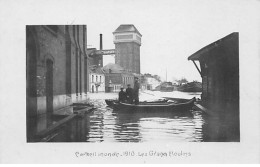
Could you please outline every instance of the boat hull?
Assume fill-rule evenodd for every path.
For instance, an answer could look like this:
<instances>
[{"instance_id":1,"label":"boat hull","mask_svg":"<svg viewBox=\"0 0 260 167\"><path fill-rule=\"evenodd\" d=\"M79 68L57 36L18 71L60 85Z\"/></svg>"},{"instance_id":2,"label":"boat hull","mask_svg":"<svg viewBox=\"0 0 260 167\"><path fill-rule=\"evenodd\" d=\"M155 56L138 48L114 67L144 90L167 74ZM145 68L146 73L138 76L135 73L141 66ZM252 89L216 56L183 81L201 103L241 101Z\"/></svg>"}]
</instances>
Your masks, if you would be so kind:
<instances>
[{"instance_id":1,"label":"boat hull","mask_svg":"<svg viewBox=\"0 0 260 167\"><path fill-rule=\"evenodd\" d=\"M143 111L141 112L151 112L176 111L188 111L193 107L195 100L195 98L192 99L180 102L163 102L145 103L141 103L137 105L132 104L122 103L114 101L110 101L108 102L106 101L107 104L114 109L114 111L120 111L137 112Z\"/></svg>"}]
</instances>

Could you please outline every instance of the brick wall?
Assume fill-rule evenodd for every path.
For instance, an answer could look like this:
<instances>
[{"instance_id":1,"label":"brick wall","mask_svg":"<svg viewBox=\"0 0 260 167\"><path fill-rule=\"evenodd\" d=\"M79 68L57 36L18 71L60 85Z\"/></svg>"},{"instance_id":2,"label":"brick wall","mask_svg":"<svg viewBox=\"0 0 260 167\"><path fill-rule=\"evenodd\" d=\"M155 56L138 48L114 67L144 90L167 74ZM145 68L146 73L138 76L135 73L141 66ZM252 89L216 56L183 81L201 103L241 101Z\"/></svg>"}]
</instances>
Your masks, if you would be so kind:
<instances>
[{"instance_id":1,"label":"brick wall","mask_svg":"<svg viewBox=\"0 0 260 167\"><path fill-rule=\"evenodd\" d=\"M52 96L51 100L53 105L53 111L71 104L73 102L78 102L86 99L86 83L88 75L84 75L87 71L86 65L89 64L85 61L86 45L86 33L84 33L85 27L82 25L75 26L71 25L67 26L63 25L55 26L51 26L27 26L27 32L26 36L27 44L26 48L27 54L27 62L26 66L28 71L27 78L36 78L34 79L27 79L27 101L28 109L38 111L33 111L31 115L36 115L46 113L47 97L46 98L47 90L52 92ZM48 60L52 62L52 82L46 81L47 71L46 61ZM30 95L29 90L31 89L35 89L36 95ZM51 88L46 86L46 82L53 87ZM29 106L35 106L35 102L37 107L33 109ZM35 69L35 74L32 73ZM36 62L30 60L34 60L35 58Z\"/></svg>"},{"instance_id":2,"label":"brick wall","mask_svg":"<svg viewBox=\"0 0 260 167\"><path fill-rule=\"evenodd\" d=\"M133 42L124 42L122 43L117 43L115 44L116 54L115 63L118 64L124 68L131 71L135 73L140 73L140 45L137 44Z\"/></svg>"}]
</instances>

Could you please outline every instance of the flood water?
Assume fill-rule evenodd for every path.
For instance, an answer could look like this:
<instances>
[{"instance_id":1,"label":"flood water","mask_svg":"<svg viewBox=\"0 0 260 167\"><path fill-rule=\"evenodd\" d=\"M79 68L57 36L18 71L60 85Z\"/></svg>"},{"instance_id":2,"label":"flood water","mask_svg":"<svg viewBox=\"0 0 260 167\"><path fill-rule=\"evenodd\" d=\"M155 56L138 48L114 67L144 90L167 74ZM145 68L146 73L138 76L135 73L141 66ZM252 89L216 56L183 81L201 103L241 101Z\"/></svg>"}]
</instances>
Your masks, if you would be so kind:
<instances>
[{"instance_id":1,"label":"flood water","mask_svg":"<svg viewBox=\"0 0 260 167\"><path fill-rule=\"evenodd\" d=\"M203 140L202 126L206 123L200 111L171 112L159 112L161 111L151 113L147 112L139 112L129 113L117 111L116 112L112 109L106 106L104 99L100 99L96 97L98 99L92 100L95 105L100 107L93 113L89 115L89 124L88 133L86 137L86 142L139 142L160 141L183 142L199 142ZM179 98L190 98L194 97L200 98L200 93L189 93L175 92L175 96L170 95L174 92L168 92L160 94L162 92L151 92L157 96L152 96L149 94L142 94L140 99L147 100L152 98L156 99L161 96L172 97L176 97L176 93Z\"/></svg>"},{"instance_id":2,"label":"flood water","mask_svg":"<svg viewBox=\"0 0 260 167\"><path fill-rule=\"evenodd\" d=\"M180 113L175 114L173 113L122 113L118 112L114 113L112 109L107 108L105 109L98 109L90 116L90 120L89 133L86 137L86 141L91 142L137 142L156 141L160 140L181 141L203 141L202 132L202 125L205 123L200 112L194 112L182 114Z\"/></svg>"},{"instance_id":3,"label":"flood water","mask_svg":"<svg viewBox=\"0 0 260 167\"><path fill-rule=\"evenodd\" d=\"M210 116L198 110L193 110L178 112L136 112L130 113L126 112L114 111L105 104L105 99L113 99L117 98L117 93L95 93L90 95L90 101L97 109L91 113L87 114L82 118L73 120L57 132L48 137L48 142L93 142L91 143L108 142L112 143L119 142L204 142L235 141L239 141L239 136L231 134L234 128L226 123L231 121L226 121L222 118ZM184 98L189 99L193 97L200 98L200 93L187 93L175 91L173 92L142 92L140 95L140 101L145 101L157 99L164 97Z\"/></svg>"}]
</instances>

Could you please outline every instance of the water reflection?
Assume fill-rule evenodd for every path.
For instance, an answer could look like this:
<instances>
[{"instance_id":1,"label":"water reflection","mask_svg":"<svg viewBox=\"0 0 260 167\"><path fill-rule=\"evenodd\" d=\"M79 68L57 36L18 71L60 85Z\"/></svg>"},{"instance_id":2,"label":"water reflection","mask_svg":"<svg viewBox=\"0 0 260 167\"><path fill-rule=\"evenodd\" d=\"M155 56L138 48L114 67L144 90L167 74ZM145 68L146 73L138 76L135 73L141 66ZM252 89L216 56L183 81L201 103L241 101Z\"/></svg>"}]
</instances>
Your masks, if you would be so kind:
<instances>
[{"instance_id":1,"label":"water reflection","mask_svg":"<svg viewBox=\"0 0 260 167\"><path fill-rule=\"evenodd\" d=\"M132 113L122 112L119 111L115 112L109 108L101 108L93 113L89 118L90 120L89 133L87 137L87 142L136 142L159 141L184 142L186 141L193 142L203 141L202 126L204 123L201 113L197 111L175 112L151 112L153 113L145 112Z\"/></svg>"},{"instance_id":2,"label":"water reflection","mask_svg":"<svg viewBox=\"0 0 260 167\"><path fill-rule=\"evenodd\" d=\"M50 135L43 141L58 142L136 142L205 142L212 141L216 142L225 141L239 141L239 126L236 130L232 125L235 121L232 119L237 119L226 114L223 116L216 117L210 116L198 111L166 112L156 111L158 112L134 112L130 113L126 112L116 111L106 106L104 99L108 96L97 94L98 98L91 100L98 109L91 113L87 114L81 118L74 119L63 126L57 131ZM194 96L198 98L201 94L192 94L186 93L172 92L164 95L170 97L190 98ZM49 123L45 121L39 121L42 125L32 126L39 130L56 122L52 118L53 122ZM149 100L152 96L142 96L143 100ZM160 92L154 92L160 96ZM153 98L157 98L155 95Z\"/></svg>"}]
</instances>

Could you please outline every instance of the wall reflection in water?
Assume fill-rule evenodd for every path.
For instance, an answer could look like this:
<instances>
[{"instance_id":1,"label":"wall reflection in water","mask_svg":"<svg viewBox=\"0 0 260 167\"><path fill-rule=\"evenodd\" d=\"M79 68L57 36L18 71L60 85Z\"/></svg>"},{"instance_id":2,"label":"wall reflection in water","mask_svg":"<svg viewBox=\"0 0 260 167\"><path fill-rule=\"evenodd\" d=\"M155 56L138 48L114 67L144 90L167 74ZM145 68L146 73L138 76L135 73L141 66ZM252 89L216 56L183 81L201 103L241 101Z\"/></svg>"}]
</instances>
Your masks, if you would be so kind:
<instances>
[{"instance_id":1,"label":"wall reflection in water","mask_svg":"<svg viewBox=\"0 0 260 167\"><path fill-rule=\"evenodd\" d=\"M198 112L193 111L181 112L173 112L175 113L167 112L155 112L151 113L147 112L132 113L122 112L115 112L111 109L107 108L106 110L98 110L93 113L90 117L89 137L87 135L87 141L92 142L141 142L158 141L183 142L188 141L195 142L203 140L202 127L204 121L201 114Z\"/></svg>"},{"instance_id":2,"label":"wall reflection in water","mask_svg":"<svg viewBox=\"0 0 260 167\"><path fill-rule=\"evenodd\" d=\"M151 113L147 112L132 113L122 112L115 112L110 108L106 107L104 106L87 115L84 117L74 119L65 125L60 129L58 131L47 137L47 141L54 142L191 142L224 141L233 141L225 134L229 131L228 126L224 124L219 118L205 115L199 111L165 112L155 112Z\"/></svg>"},{"instance_id":3,"label":"wall reflection in water","mask_svg":"<svg viewBox=\"0 0 260 167\"><path fill-rule=\"evenodd\" d=\"M204 114L200 111L172 112L162 112L160 111L151 113L147 112L131 113L116 111L106 106L105 100L108 96L103 95L98 99L94 99L91 101L98 109L88 114L81 118L76 118L70 121L53 133L45 138L43 141L58 142L155 142L159 141L172 142L226 142L239 141L240 137L239 128L239 115L236 115L238 108L229 108L225 111L220 112L214 116ZM168 97L179 97L188 99L194 97L200 97L200 93L186 93L176 91L172 92L152 92L156 95L152 98L167 96ZM46 122L46 119L38 120L32 119L32 126L28 126L31 131L39 131L53 124L57 121L52 117L51 122ZM147 96L143 94L142 98L151 98Z\"/></svg>"}]
</instances>

